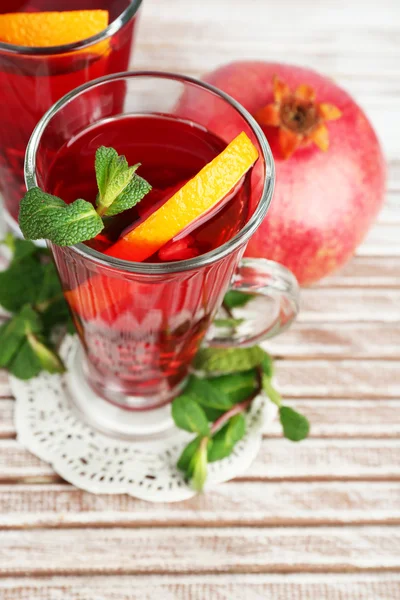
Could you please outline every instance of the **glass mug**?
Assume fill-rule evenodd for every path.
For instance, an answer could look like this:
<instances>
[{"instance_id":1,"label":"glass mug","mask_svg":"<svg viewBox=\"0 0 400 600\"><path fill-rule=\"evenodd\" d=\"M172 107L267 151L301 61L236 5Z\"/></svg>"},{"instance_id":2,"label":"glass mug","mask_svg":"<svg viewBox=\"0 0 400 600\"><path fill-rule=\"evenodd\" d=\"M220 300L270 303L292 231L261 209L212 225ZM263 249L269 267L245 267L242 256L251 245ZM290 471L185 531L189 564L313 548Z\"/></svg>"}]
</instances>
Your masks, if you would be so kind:
<instances>
[{"instance_id":1,"label":"glass mug","mask_svg":"<svg viewBox=\"0 0 400 600\"><path fill-rule=\"evenodd\" d=\"M0 13L22 10L37 11L100 9L109 10L109 26L95 36L75 43L53 47L24 47L0 42L0 87L2 94L2 109L0 117L0 193L3 197L5 218L8 226L13 232L20 235L17 222L19 202L25 191L23 165L26 146L33 130L38 121L54 102L79 85L104 75L125 70L128 66L137 14L142 0L24 0L8 0L0 8Z\"/></svg>"},{"instance_id":2,"label":"glass mug","mask_svg":"<svg viewBox=\"0 0 400 600\"><path fill-rule=\"evenodd\" d=\"M177 262L151 263L130 262L105 255L82 243L68 248L48 243L69 302L81 343L67 376L71 399L89 423L111 435L127 438L156 432L170 425L169 403L184 386L193 359L205 336L208 344L221 346L246 346L280 333L290 325L298 310L298 287L294 276L285 268L276 263L261 259L241 259L248 241L264 219L273 194L274 180L274 163L267 141L259 126L247 111L233 99L212 86L188 77L161 72L135 72L107 76L84 85L68 94L51 108L37 125L28 144L25 163L25 176L28 189L38 185L51 193L48 183L53 157L72 138L102 120L108 122L115 117L149 114L167 116L173 119L190 119L228 143L241 131L248 133L259 153L259 159L249 176L248 189L249 217L237 233L225 243L205 254ZM217 329L211 325L229 288L257 295L257 313L232 330ZM223 110L224 126L214 124L192 107L201 105L212 101L217 111ZM99 97L107 99L99 106L96 101ZM96 137L96 147L103 141Z\"/></svg>"}]
</instances>

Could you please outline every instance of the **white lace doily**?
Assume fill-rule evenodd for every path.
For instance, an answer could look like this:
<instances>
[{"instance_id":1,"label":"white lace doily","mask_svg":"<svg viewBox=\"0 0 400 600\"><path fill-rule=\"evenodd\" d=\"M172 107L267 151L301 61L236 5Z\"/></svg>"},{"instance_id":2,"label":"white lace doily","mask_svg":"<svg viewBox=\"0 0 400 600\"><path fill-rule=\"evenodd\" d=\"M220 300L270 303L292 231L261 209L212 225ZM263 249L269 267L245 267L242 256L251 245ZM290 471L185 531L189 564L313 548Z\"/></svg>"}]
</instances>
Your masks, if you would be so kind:
<instances>
[{"instance_id":1,"label":"white lace doily","mask_svg":"<svg viewBox=\"0 0 400 600\"><path fill-rule=\"evenodd\" d=\"M134 442L117 440L106 436L84 423L69 401L65 376L43 374L26 382L11 377L11 387L16 398L15 421L18 439L21 444L41 459L51 464L56 472L64 479L79 488L94 493L120 494L124 493L153 502L165 502L179 501L192 497L195 493L186 483L181 473L176 467L177 460L183 448L193 436L175 427L155 438ZM257 455L260 445L262 428L266 421L272 421L276 414L276 407L260 395L254 402L247 416L247 429L245 437L237 444L233 453L227 459L209 464L207 487L229 480L245 471ZM64 341L61 348L61 354L67 366L72 363L78 344L77 339L69 336Z\"/></svg>"}]
</instances>

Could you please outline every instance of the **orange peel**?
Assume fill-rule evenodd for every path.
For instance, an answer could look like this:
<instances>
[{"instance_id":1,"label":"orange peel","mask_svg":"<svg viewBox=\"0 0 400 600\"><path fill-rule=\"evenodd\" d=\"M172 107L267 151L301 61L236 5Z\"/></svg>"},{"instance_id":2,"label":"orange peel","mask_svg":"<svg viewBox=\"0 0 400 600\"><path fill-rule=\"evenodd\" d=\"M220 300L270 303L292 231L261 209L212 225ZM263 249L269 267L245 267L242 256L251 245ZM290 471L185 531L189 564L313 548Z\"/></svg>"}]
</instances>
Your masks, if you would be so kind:
<instances>
[{"instance_id":1,"label":"orange peel","mask_svg":"<svg viewBox=\"0 0 400 600\"><path fill-rule=\"evenodd\" d=\"M157 210L146 219L113 245L106 253L112 256L139 262L144 261L155 253L167 243L186 229L198 219L214 209L231 191L253 165L258 157L258 151L246 134L242 132L218 155L199 172L196 176L191 179Z\"/></svg>"},{"instance_id":2,"label":"orange peel","mask_svg":"<svg viewBox=\"0 0 400 600\"><path fill-rule=\"evenodd\" d=\"M108 26L109 15L107 10L77 10L75 11L64 11L12 13L0 14L0 41L11 44L27 47L50 47L79 42L100 33Z\"/></svg>"}]
</instances>

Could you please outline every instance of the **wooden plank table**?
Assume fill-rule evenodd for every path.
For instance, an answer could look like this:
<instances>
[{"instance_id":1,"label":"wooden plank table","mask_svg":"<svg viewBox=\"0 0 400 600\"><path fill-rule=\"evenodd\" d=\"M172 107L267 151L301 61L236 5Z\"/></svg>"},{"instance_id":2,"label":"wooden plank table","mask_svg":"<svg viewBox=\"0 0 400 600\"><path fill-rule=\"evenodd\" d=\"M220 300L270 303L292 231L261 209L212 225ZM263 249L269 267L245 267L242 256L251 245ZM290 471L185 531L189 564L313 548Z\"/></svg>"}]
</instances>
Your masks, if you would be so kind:
<instances>
[{"instance_id":1,"label":"wooden plank table","mask_svg":"<svg viewBox=\"0 0 400 600\"><path fill-rule=\"evenodd\" d=\"M279 360L277 369L282 391L289 402L307 414L312 422L311 438L298 446L281 439L278 424L268 428L259 457L245 475L202 496L177 504L151 504L125 496L95 496L79 491L62 481L49 466L31 455L16 443L12 414L14 406L5 372L0 377L0 598L4 600L127 600L132 598L170 600L256 600L394 600L400 598L400 248L400 155L399 116L400 6L397 0L339 2L242 0L146 0L133 64L135 68L171 70L196 75L234 58L261 58L307 64L331 75L356 96L376 125L388 160L389 172L387 203L377 223L351 263L335 275L302 293L302 313L293 328L269 346Z\"/></svg>"}]
</instances>

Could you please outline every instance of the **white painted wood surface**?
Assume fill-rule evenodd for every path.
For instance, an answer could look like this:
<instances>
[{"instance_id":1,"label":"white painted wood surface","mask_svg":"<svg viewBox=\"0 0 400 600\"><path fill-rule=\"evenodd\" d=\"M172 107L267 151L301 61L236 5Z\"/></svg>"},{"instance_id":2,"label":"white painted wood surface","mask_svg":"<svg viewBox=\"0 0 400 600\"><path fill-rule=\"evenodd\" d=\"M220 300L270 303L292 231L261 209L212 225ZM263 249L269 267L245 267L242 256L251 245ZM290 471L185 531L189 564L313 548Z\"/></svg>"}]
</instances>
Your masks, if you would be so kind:
<instances>
[{"instance_id":1,"label":"white painted wood surface","mask_svg":"<svg viewBox=\"0 0 400 600\"><path fill-rule=\"evenodd\" d=\"M400 576L394 573L372 574L366 572L350 574L260 574L199 575L116 576L74 577L59 576L51 578L10 578L0 581L0 597L4 600L63 600L73 598L73 600L152 600L156 598L161 600L325 600L398 600Z\"/></svg>"},{"instance_id":2,"label":"white painted wood surface","mask_svg":"<svg viewBox=\"0 0 400 600\"><path fill-rule=\"evenodd\" d=\"M302 294L302 313L295 327L267 346L276 355L279 383L287 402L307 414L312 422L311 438L298 446L281 439L277 423L266 430L260 455L250 469L238 479L197 498L177 504L152 505L126 496L93 496L64 484L48 465L29 454L17 442L12 418L13 402L6 375L0 373L0 600L159 600L397 600L400 596L400 113L400 3L396 0L317 1L219 0L145 0L133 68L172 70L198 76L230 59L257 58L306 64L330 75L355 96L375 124L388 160L388 189L386 206L354 259L340 271Z\"/></svg>"}]
</instances>

